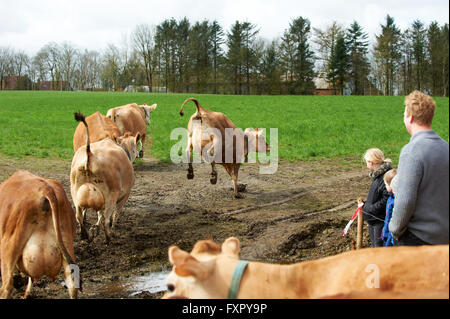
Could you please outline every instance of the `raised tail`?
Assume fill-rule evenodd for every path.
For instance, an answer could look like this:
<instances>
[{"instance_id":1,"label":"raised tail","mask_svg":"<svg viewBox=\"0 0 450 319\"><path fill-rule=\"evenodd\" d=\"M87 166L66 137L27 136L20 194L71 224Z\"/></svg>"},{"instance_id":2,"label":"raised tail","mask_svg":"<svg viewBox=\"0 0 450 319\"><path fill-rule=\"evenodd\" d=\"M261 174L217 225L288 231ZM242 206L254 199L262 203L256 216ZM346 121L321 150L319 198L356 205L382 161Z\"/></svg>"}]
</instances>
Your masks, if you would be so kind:
<instances>
[{"instance_id":1,"label":"raised tail","mask_svg":"<svg viewBox=\"0 0 450 319\"><path fill-rule=\"evenodd\" d=\"M78 112L74 113L74 117L76 121L81 122L85 125L86 129L86 153L87 161L86 159L85 169L86 171L89 170L90 153L90 139L88 126L86 122L85 117L79 110Z\"/></svg>"},{"instance_id":2,"label":"raised tail","mask_svg":"<svg viewBox=\"0 0 450 319\"><path fill-rule=\"evenodd\" d=\"M181 107L180 112L179 111L180 116L183 116L184 115L183 110L184 105L189 101L194 101L196 105L197 109L197 112L200 113L200 109L201 110L203 109L199 103L195 98L191 97L191 98L186 99L183 103Z\"/></svg>"}]
</instances>

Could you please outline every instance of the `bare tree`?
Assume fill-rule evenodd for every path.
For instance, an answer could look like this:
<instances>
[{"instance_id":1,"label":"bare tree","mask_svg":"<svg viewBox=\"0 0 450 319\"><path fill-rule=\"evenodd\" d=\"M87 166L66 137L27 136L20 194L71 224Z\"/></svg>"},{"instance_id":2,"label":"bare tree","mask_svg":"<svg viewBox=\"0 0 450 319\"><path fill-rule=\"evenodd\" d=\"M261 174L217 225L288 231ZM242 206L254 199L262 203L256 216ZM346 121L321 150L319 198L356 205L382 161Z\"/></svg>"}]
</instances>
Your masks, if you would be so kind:
<instances>
[{"instance_id":1,"label":"bare tree","mask_svg":"<svg viewBox=\"0 0 450 319\"><path fill-rule=\"evenodd\" d=\"M313 41L318 47L318 60L322 63L319 67L319 72L322 72L326 74L330 73L329 66L331 58L334 54L334 51L338 37L344 35L344 28L335 21L333 21L331 25L324 30L313 28L314 33L315 37Z\"/></svg>"},{"instance_id":2,"label":"bare tree","mask_svg":"<svg viewBox=\"0 0 450 319\"><path fill-rule=\"evenodd\" d=\"M51 81L52 90L57 88L55 86L55 81L60 80L59 59L59 46L54 42L50 42L43 47L38 53L39 59L41 62L45 63L45 70L49 73Z\"/></svg>"},{"instance_id":3,"label":"bare tree","mask_svg":"<svg viewBox=\"0 0 450 319\"><path fill-rule=\"evenodd\" d=\"M70 90L73 86L73 75L76 67L77 57L79 53L77 49L70 44L65 42L60 46L59 57L59 67L62 76L62 80L65 81L64 86L62 82L59 90Z\"/></svg>"},{"instance_id":4,"label":"bare tree","mask_svg":"<svg viewBox=\"0 0 450 319\"><path fill-rule=\"evenodd\" d=\"M90 51L86 50L78 56L77 68L74 75L75 79L76 87L83 90L90 89L92 90L96 88L101 86L100 79L101 66L100 61L100 54L96 51Z\"/></svg>"},{"instance_id":5,"label":"bare tree","mask_svg":"<svg viewBox=\"0 0 450 319\"><path fill-rule=\"evenodd\" d=\"M0 47L0 90L4 89L2 88L4 83L6 87L6 76L10 74L11 72L11 68L12 62L11 64L12 56L12 51L8 48Z\"/></svg>"},{"instance_id":6,"label":"bare tree","mask_svg":"<svg viewBox=\"0 0 450 319\"><path fill-rule=\"evenodd\" d=\"M103 86L110 90L115 90L119 89L120 85L120 74L122 63L121 59L120 50L113 44L108 44L107 48L103 56L103 70L102 74Z\"/></svg>"},{"instance_id":7,"label":"bare tree","mask_svg":"<svg viewBox=\"0 0 450 319\"><path fill-rule=\"evenodd\" d=\"M154 38L154 34L155 32L154 27L151 27L147 24L141 24L136 26L136 27L132 34L132 39L133 45L135 49L140 55L143 61L147 85L149 86L150 93L152 91L153 75L154 70L153 69L154 61L153 61L155 45Z\"/></svg>"}]
</instances>

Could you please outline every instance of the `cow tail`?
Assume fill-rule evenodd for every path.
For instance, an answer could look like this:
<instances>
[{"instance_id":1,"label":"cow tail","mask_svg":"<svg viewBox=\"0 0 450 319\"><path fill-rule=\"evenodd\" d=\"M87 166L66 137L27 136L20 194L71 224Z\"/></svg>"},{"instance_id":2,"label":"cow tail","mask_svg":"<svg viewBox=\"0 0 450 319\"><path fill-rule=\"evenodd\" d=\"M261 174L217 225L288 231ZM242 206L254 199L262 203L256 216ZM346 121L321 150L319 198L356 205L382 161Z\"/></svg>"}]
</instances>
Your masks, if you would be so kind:
<instances>
[{"instance_id":1,"label":"cow tail","mask_svg":"<svg viewBox=\"0 0 450 319\"><path fill-rule=\"evenodd\" d=\"M60 212L57 198L55 193L52 189L48 189L44 195L44 197L49 201L51 211L53 224L57 240L57 244L64 259L69 266L75 265L75 261L69 253L65 246L62 238L60 222ZM82 290L81 277L79 279L79 287L80 291Z\"/></svg>"},{"instance_id":2,"label":"cow tail","mask_svg":"<svg viewBox=\"0 0 450 319\"><path fill-rule=\"evenodd\" d=\"M86 122L85 117L79 110L78 112L74 113L75 120L79 122L83 122L86 128L86 156L87 158L85 166L85 170L87 171L89 170L90 152L91 154L90 147L90 139L88 126Z\"/></svg>"},{"instance_id":3,"label":"cow tail","mask_svg":"<svg viewBox=\"0 0 450 319\"><path fill-rule=\"evenodd\" d=\"M60 249L64 259L69 265L74 263L74 261L68 252L66 248L62 239L60 224L60 215L58 201L55 194L53 190L47 190L44 196L48 201L50 205L52 216L53 224L57 239L57 244Z\"/></svg>"},{"instance_id":4,"label":"cow tail","mask_svg":"<svg viewBox=\"0 0 450 319\"><path fill-rule=\"evenodd\" d=\"M200 115L200 110L202 110L203 109L199 103L196 99L191 97L191 98L186 99L183 103L181 107L180 112L179 111L180 116L183 116L184 115L183 110L184 105L189 101L194 101L196 105L197 111Z\"/></svg>"}]
</instances>

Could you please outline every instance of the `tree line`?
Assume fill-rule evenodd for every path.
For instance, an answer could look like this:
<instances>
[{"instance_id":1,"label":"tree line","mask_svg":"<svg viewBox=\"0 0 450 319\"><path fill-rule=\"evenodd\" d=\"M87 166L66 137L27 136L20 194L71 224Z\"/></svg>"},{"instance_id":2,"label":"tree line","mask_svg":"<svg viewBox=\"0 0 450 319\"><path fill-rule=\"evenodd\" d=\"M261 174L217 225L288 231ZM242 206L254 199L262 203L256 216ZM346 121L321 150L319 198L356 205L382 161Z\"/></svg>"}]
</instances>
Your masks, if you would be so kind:
<instances>
[{"instance_id":1,"label":"tree line","mask_svg":"<svg viewBox=\"0 0 450 319\"><path fill-rule=\"evenodd\" d=\"M387 15L373 44L369 43L367 34L356 20L347 28L334 21L323 29L313 28L307 18L300 17L293 19L280 38L269 41L259 38L259 28L252 23L236 21L226 33L216 20L191 23L188 19L167 19L158 25L138 24L128 37L124 37L121 45L108 44L102 52L78 48L67 42L60 44L53 42L48 43L33 56L10 48L0 47L0 88L7 88L12 75L16 76L15 89L41 89L40 83L47 82L52 90L97 90L120 91L132 87L151 92L234 94L313 94L315 87L314 79L319 77L324 79L335 94L372 95L404 95L416 89L438 96L449 96L449 32L447 23L442 26L433 21L427 26L417 19L405 30L400 30L396 25L393 17Z\"/></svg>"}]
</instances>

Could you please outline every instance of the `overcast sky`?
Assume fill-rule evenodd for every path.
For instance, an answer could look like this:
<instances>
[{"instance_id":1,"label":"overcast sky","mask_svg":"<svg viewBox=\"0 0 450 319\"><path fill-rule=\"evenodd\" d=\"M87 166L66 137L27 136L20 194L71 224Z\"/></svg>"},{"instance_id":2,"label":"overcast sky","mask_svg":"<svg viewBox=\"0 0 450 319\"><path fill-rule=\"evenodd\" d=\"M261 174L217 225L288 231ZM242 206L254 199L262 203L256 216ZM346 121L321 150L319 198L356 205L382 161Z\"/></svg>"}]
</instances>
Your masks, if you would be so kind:
<instances>
[{"instance_id":1,"label":"overcast sky","mask_svg":"<svg viewBox=\"0 0 450 319\"><path fill-rule=\"evenodd\" d=\"M348 0L344 1L330 0L197 0L127 0L123 1L105 0L0 0L0 47L7 47L33 55L46 44L53 41L60 44L66 41L79 48L101 51L110 43L120 46L123 41L133 30L137 24L145 23L156 26L163 21L172 17L178 20L187 17L192 24L206 19L210 21L217 20L227 33L235 21L248 21L258 26L260 37L270 40L280 37L291 21L300 16L309 19L313 28L324 29L335 21L347 28L355 20L361 25L372 41L381 30L380 24L384 24L387 13L393 17L396 24L402 31L409 27L414 20L419 19L427 26L433 21L437 21L441 26L449 21L449 0Z\"/></svg>"}]
</instances>

